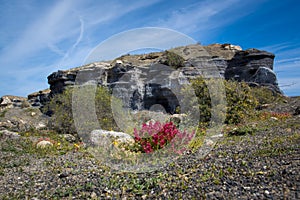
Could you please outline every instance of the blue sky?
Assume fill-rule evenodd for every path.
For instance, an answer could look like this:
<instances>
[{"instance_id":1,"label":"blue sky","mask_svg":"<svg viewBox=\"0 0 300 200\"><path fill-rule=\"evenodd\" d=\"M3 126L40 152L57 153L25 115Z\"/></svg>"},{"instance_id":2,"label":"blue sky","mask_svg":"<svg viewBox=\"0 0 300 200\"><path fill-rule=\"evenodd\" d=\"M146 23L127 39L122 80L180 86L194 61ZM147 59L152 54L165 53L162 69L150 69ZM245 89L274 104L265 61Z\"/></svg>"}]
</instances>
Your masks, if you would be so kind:
<instances>
[{"instance_id":1,"label":"blue sky","mask_svg":"<svg viewBox=\"0 0 300 200\"><path fill-rule=\"evenodd\" d=\"M1 68L0 79L0 97L7 94L25 96L33 92L48 88L47 76L56 70L80 66L88 55L97 45L115 34L136 28L151 27L158 27L172 29L187 35L204 45L215 43L230 43L240 45L243 49L256 48L272 52L276 54L274 69L278 76L280 85L285 94L291 96L300 95L300 24L300 1L296 0L205 0L168 0L112 0L108 1L70 0L45 1L35 0L0 0L0 64Z\"/></svg>"}]
</instances>

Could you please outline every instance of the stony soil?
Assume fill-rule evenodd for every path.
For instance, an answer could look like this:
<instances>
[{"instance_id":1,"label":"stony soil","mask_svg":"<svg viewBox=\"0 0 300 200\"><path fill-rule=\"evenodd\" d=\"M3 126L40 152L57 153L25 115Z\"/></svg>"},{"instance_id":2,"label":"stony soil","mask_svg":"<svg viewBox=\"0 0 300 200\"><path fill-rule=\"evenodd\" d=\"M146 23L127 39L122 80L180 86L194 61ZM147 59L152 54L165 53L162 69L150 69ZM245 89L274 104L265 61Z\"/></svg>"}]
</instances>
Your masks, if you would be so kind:
<instances>
[{"instance_id":1,"label":"stony soil","mask_svg":"<svg viewBox=\"0 0 300 200\"><path fill-rule=\"evenodd\" d=\"M84 151L70 151L62 155L41 155L26 153L21 153L22 149L17 146L24 138L15 140L2 138L0 142L0 199L300 199L300 123L300 115L296 115L284 121L271 119L265 122L259 122L259 128L255 133L239 136L227 136L220 140L213 150L204 158L199 158L198 153L191 153L182 157L160 170L144 173L114 172ZM279 107L269 107L270 110L282 111L292 113L294 109L287 103ZM292 99L293 106L298 105L298 101ZM7 144L16 145L16 148L8 148Z\"/></svg>"}]
</instances>

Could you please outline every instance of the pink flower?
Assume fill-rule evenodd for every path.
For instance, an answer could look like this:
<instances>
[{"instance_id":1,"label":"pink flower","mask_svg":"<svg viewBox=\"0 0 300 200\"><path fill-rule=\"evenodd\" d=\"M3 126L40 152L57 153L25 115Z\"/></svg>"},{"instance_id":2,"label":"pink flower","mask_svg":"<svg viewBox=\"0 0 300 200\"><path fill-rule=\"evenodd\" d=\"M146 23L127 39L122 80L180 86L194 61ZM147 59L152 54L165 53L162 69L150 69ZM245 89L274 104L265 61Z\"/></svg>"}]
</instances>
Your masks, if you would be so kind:
<instances>
[{"instance_id":1,"label":"pink flower","mask_svg":"<svg viewBox=\"0 0 300 200\"><path fill-rule=\"evenodd\" d=\"M170 144L172 148L174 153L180 154L185 150L184 145L187 145L194 135L195 132L189 134L185 131L183 132L179 131L173 123L174 122L170 122L163 124L159 123L161 122L157 122L153 123L151 122L148 124L143 124L141 129L140 130L134 129L134 138L136 142L141 144L142 148L145 153L150 153L154 151L165 147L165 145ZM176 147L177 149L174 148Z\"/></svg>"}]
</instances>

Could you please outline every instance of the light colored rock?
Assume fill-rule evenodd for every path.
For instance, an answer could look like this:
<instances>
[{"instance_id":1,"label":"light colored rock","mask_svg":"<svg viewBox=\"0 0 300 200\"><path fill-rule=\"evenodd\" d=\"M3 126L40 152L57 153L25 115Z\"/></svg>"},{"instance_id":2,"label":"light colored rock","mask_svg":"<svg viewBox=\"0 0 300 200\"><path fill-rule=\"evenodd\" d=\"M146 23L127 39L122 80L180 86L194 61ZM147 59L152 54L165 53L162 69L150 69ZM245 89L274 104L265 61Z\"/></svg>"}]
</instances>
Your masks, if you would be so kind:
<instances>
[{"instance_id":1,"label":"light colored rock","mask_svg":"<svg viewBox=\"0 0 300 200\"><path fill-rule=\"evenodd\" d=\"M123 61L121 60L116 60L116 64L123 64Z\"/></svg>"},{"instance_id":2,"label":"light colored rock","mask_svg":"<svg viewBox=\"0 0 300 200\"><path fill-rule=\"evenodd\" d=\"M2 101L0 105L2 106L6 106L10 104L12 104L12 102L10 98L6 96L3 96L2 99Z\"/></svg>"},{"instance_id":3,"label":"light colored rock","mask_svg":"<svg viewBox=\"0 0 300 200\"><path fill-rule=\"evenodd\" d=\"M10 129L14 126L13 125L8 119L7 121L1 122L0 123L0 129Z\"/></svg>"},{"instance_id":4,"label":"light colored rock","mask_svg":"<svg viewBox=\"0 0 300 200\"><path fill-rule=\"evenodd\" d=\"M20 135L16 132L14 132L6 130L4 130L0 131L0 132L2 136L2 137L12 139L16 139L20 137Z\"/></svg>"},{"instance_id":5,"label":"light colored rock","mask_svg":"<svg viewBox=\"0 0 300 200\"><path fill-rule=\"evenodd\" d=\"M46 124L42 123L44 122L40 122L34 127L37 129L43 129L47 127Z\"/></svg>"},{"instance_id":6,"label":"light colored rock","mask_svg":"<svg viewBox=\"0 0 300 200\"><path fill-rule=\"evenodd\" d=\"M116 141L119 143L129 143L134 142L134 139L128 134L121 132L110 131L104 130L93 130L90 135L90 139L93 144L98 145L109 145Z\"/></svg>"},{"instance_id":7,"label":"light colored rock","mask_svg":"<svg viewBox=\"0 0 300 200\"><path fill-rule=\"evenodd\" d=\"M211 138L219 138L223 137L223 134L218 134L211 136Z\"/></svg>"},{"instance_id":8,"label":"light colored rock","mask_svg":"<svg viewBox=\"0 0 300 200\"><path fill-rule=\"evenodd\" d=\"M16 96L9 95L5 95L0 98L0 108L4 108L6 109L16 107L23 107L21 106L25 105L25 103L27 100L27 98Z\"/></svg>"},{"instance_id":9,"label":"light colored rock","mask_svg":"<svg viewBox=\"0 0 300 200\"><path fill-rule=\"evenodd\" d=\"M278 118L274 117L271 117L269 118L275 121L278 121Z\"/></svg>"},{"instance_id":10,"label":"light colored rock","mask_svg":"<svg viewBox=\"0 0 300 200\"><path fill-rule=\"evenodd\" d=\"M63 134L60 136L66 140L66 141L71 142L75 142L76 140L75 136L74 136L70 134Z\"/></svg>"},{"instance_id":11,"label":"light colored rock","mask_svg":"<svg viewBox=\"0 0 300 200\"><path fill-rule=\"evenodd\" d=\"M241 47L237 45L227 44L223 44L222 47L227 50L233 50L240 51L243 49Z\"/></svg>"},{"instance_id":12,"label":"light colored rock","mask_svg":"<svg viewBox=\"0 0 300 200\"><path fill-rule=\"evenodd\" d=\"M205 139L205 144L209 146L212 146L216 143L214 141L209 139Z\"/></svg>"},{"instance_id":13,"label":"light colored rock","mask_svg":"<svg viewBox=\"0 0 300 200\"><path fill-rule=\"evenodd\" d=\"M40 141L36 144L37 149L38 148L44 148L48 146L53 146L53 145L50 141L44 140Z\"/></svg>"}]
</instances>

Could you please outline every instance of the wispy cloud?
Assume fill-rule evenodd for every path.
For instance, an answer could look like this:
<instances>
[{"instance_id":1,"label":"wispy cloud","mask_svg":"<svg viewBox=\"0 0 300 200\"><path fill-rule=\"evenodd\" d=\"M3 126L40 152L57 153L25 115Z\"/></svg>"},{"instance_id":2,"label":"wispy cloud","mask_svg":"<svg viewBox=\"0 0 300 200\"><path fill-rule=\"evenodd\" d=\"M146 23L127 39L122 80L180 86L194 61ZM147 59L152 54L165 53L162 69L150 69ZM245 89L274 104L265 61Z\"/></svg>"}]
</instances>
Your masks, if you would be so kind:
<instances>
[{"instance_id":1,"label":"wispy cloud","mask_svg":"<svg viewBox=\"0 0 300 200\"><path fill-rule=\"evenodd\" d=\"M296 77L292 78L288 77L286 78L280 78L279 81L279 85L282 90L283 90L286 95L291 96L299 96L300 81L300 77Z\"/></svg>"},{"instance_id":2,"label":"wispy cloud","mask_svg":"<svg viewBox=\"0 0 300 200\"><path fill-rule=\"evenodd\" d=\"M72 1L69 0L65 1L59 1L49 9L47 13L42 18L38 19L26 28L22 35L19 36L17 40L7 44L7 47L0 57L2 61L7 64L12 64L15 59L23 59L32 56L41 49L48 48L59 55L65 52L64 57L67 57L79 44L83 37L84 30L85 28L90 29L97 25L100 23L108 22L118 18L131 11L157 2L141 1L127 5L124 3L113 1L103 4L105 6L100 6L98 5L104 2L99 2L99 4L94 6L83 1ZM62 42L70 44L58 49L58 46Z\"/></svg>"},{"instance_id":3,"label":"wispy cloud","mask_svg":"<svg viewBox=\"0 0 300 200\"><path fill-rule=\"evenodd\" d=\"M20 83L28 85L44 86L45 81L41 82L34 81L29 77L40 76L46 76L52 71L69 67L74 67L79 65L83 62L85 57L92 49L96 44L88 42L95 41L95 38L88 38L92 36L100 40L99 35L93 35L102 24L111 23L115 20L128 13L138 9L143 8L158 2L158 0L152 1L130 1L126 2L122 1L98 1L94 2L88 1L77 1L65 0L66 1L45 2L42 4L47 4L42 11L38 10L33 17L29 18L33 21L24 21L25 26L21 29L18 29L14 38L9 37L9 29L6 37L1 38L11 38L12 40L1 39L0 44L4 45L0 49L0 66L10 67L10 71L4 71L0 76L1 81L8 77L15 80L5 87L1 87L2 94L6 87L13 94L20 93ZM29 2L23 2L24 6L19 6L15 9L21 9ZM33 1L34 7L41 3ZM13 13L21 13L21 10L17 10ZM6 33L1 31L1 36ZM9 3L3 6L11 6ZM29 73L19 73L25 71ZM20 94L26 94L24 91ZM118 28L117 26L111 29Z\"/></svg>"},{"instance_id":4,"label":"wispy cloud","mask_svg":"<svg viewBox=\"0 0 300 200\"><path fill-rule=\"evenodd\" d=\"M18 40L14 41L7 45L5 51L1 56L1 60L10 66L15 59L20 59L21 61L28 57L32 56L40 50L49 46L51 47L53 43L54 44L72 35L72 31L66 31L69 30L73 30L78 24L69 18L73 18L72 13L72 5L70 1L60 1L52 7L42 18L38 19L27 27L24 31L23 34L19 35Z\"/></svg>"},{"instance_id":5,"label":"wispy cloud","mask_svg":"<svg viewBox=\"0 0 300 200\"><path fill-rule=\"evenodd\" d=\"M205 0L181 9L174 11L168 16L157 21L154 25L171 28L182 31L187 34L194 33L201 30L203 34L209 34L212 29L220 28L233 22L247 15L255 10L255 6L264 2L265 1L256 2L252 1L226 0L219 0L215 1Z\"/></svg>"},{"instance_id":6,"label":"wispy cloud","mask_svg":"<svg viewBox=\"0 0 300 200\"><path fill-rule=\"evenodd\" d=\"M279 85L284 92L286 94L290 96L296 95L299 94L300 82L300 73L299 69L300 65L300 58L299 54L300 50L299 44L295 42L293 43L289 41L290 42L285 42L262 47L260 48L274 53L275 53L276 58L275 56L274 71L278 73L277 74Z\"/></svg>"}]
</instances>

